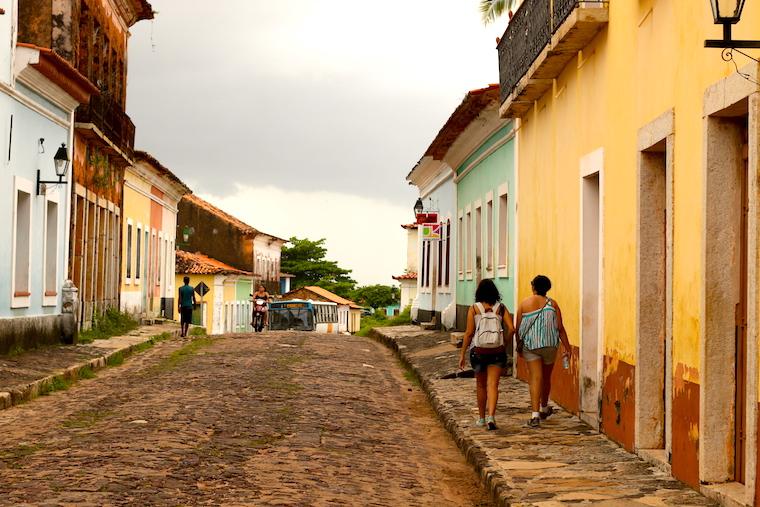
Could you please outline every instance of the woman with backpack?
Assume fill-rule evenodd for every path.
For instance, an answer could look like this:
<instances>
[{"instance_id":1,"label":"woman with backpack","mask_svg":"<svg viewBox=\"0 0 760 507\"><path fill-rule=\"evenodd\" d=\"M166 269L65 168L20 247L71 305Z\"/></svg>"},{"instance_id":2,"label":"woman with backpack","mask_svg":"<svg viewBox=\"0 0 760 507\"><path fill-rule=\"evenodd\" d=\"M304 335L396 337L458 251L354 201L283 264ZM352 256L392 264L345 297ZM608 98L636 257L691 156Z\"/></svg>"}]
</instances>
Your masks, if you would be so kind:
<instances>
[{"instance_id":1,"label":"woman with backpack","mask_svg":"<svg viewBox=\"0 0 760 507\"><path fill-rule=\"evenodd\" d=\"M502 370L507 366L506 343L511 343L511 338L514 333L514 327L511 314L500 302L501 296L492 279L484 279L479 284L475 294L476 303L468 309L467 324L460 356L459 367L464 370L467 352L476 378L476 388L479 417L476 426L486 426L488 430L496 430L495 415L498 398L498 388Z\"/></svg>"},{"instance_id":2,"label":"woman with backpack","mask_svg":"<svg viewBox=\"0 0 760 507\"><path fill-rule=\"evenodd\" d=\"M558 303L546 295L551 288L551 282L547 276L538 275L531 282L533 295L523 300L517 309L516 322L518 331L517 342L517 349L527 363L529 374L529 381L532 413L528 423L529 427L540 427L540 419L545 419L553 413L553 409L547 404L551 389L551 377L559 345L562 342L565 368L567 368L570 350L569 340L563 324L561 311Z\"/></svg>"}]
</instances>

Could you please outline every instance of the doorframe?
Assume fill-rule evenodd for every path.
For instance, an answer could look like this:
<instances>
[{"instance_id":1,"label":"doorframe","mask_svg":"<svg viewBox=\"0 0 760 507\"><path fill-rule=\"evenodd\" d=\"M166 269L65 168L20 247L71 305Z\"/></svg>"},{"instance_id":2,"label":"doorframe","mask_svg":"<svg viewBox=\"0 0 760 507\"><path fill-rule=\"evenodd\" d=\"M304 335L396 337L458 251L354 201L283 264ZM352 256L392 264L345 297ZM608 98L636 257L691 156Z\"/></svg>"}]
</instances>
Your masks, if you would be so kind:
<instances>
[{"instance_id":1,"label":"doorframe","mask_svg":"<svg viewBox=\"0 0 760 507\"><path fill-rule=\"evenodd\" d=\"M760 65L754 63L739 69L749 80L735 73L706 89L703 101L703 182L702 199L705 223L702 241L703 263L703 278L700 314L700 419L699 476L703 484L702 491L709 496L715 497L720 491L725 495L728 490L708 484L732 482L733 455L727 450L726 437L732 435L733 418L718 417L728 400L728 410L733 409L735 368L731 368L727 375L715 354L715 342L707 339L714 324L707 321L707 315L716 313L715 303L708 290L710 285L715 283L720 273L707 257L717 245L707 233L712 208L710 204L714 195L708 189L712 161L717 157L710 151L715 143L711 143L708 134L716 117L746 100L749 137L748 184L749 204L747 249L748 268L747 315L747 363L745 463L745 481L743 487L735 483L742 492L738 500L750 505L754 502L757 475L758 339L758 304L760 297L758 278L759 247L758 236L760 201L758 182L760 159L760 93L757 81L760 76ZM722 382L723 377L729 377L728 385ZM733 357L734 350L732 339L730 350ZM728 309L732 322L734 314Z\"/></svg>"},{"instance_id":2,"label":"doorframe","mask_svg":"<svg viewBox=\"0 0 760 507\"><path fill-rule=\"evenodd\" d=\"M579 163L579 222L580 226L579 289L579 327L578 390L578 409L580 418L598 431L601 423L601 403L604 353L605 349L604 330L604 210L604 148L601 147L581 157ZM584 309L583 305L584 283L583 269L584 253L584 188L585 179L594 175L598 175L598 192L599 216L598 233L599 237L598 254L598 265L597 333L596 368L597 410L593 418L584 413L583 404L584 385L582 381L584 336L583 331Z\"/></svg>"},{"instance_id":3,"label":"doorframe","mask_svg":"<svg viewBox=\"0 0 760 507\"><path fill-rule=\"evenodd\" d=\"M661 450L666 453L662 457L667 463L672 447L672 434L668 429L672 427L672 406L673 366L672 359L673 327L673 228L674 142L674 110L670 109L638 130L638 160L637 177L638 185L636 241L637 249L635 401L635 436L634 445L637 450ZM648 262L644 257L642 239L643 213L642 202L649 189L645 188L643 160L643 154L660 143L664 143L665 166L664 170L665 236L664 269L665 287L656 287L655 292L664 291L663 305L664 319L664 341L662 349L641 331L654 319L642 310L652 294L646 290L647 282L643 275L643 265ZM652 417L654 411L659 411L660 387L664 394L663 418ZM664 383L660 386L652 381L652 375L659 379L663 372Z\"/></svg>"}]
</instances>

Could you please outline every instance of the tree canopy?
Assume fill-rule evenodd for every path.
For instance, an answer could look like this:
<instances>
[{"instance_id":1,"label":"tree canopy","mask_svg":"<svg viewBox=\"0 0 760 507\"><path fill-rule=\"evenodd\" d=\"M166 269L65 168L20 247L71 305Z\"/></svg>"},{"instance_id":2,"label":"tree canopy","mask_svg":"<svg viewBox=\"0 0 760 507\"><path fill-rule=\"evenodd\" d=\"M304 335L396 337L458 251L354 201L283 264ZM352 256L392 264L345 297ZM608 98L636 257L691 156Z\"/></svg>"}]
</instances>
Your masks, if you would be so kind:
<instances>
[{"instance_id":1,"label":"tree canopy","mask_svg":"<svg viewBox=\"0 0 760 507\"><path fill-rule=\"evenodd\" d=\"M357 282L350 277L351 270L342 268L334 261L326 260L327 250L324 245L325 238L314 241L304 238L291 237L288 244L282 248L281 263L281 270L296 276L292 288L298 288L306 286L319 286L347 299L351 297Z\"/></svg>"},{"instance_id":2,"label":"tree canopy","mask_svg":"<svg viewBox=\"0 0 760 507\"><path fill-rule=\"evenodd\" d=\"M505 12L513 10L519 2L518 0L480 0L480 9L483 21L487 24L493 22Z\"/></svg>"},{"instance_id":3,"label":"tree canopy","mask_svg":"<svg viewBox=\"0 0 760 507\"><path fill-rule=\"evenodd\" d=\"M359 287L353 292L353 300L363 306L369 306L373 308L383 308L399 302L399 288L390 286L377 284Z\"/></svg>"}]
</instances>

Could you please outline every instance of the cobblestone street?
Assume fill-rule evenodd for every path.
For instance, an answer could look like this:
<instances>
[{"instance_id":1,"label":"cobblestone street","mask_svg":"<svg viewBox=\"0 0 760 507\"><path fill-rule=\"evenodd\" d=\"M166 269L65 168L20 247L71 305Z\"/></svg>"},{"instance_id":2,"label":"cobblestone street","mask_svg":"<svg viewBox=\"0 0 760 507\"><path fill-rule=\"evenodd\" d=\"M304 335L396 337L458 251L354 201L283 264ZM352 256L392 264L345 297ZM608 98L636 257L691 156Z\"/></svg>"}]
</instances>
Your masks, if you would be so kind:
<instances>
[{"instance_id":1,"label":"cobblestone street","mask_svg":"<svg viewBox=\"0 0 760 507\"><path fill-rule=\"evenodd\" d=\"M69 388L0 413L0 502L5 505L475 505L486 504L476 476L433 413L419 387L415 385L386 348L367 338L272 332L259 336L247 335L167 341L117 367L101 371L95 379L82 381Z\"/></svg>"}]
</instances>

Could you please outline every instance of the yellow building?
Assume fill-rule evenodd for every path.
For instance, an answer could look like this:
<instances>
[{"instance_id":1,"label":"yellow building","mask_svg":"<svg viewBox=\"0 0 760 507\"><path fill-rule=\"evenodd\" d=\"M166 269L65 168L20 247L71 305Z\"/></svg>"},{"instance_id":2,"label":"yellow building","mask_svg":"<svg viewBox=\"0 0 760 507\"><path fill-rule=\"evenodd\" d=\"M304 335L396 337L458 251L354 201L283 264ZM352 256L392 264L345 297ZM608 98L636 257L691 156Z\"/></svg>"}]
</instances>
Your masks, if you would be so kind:
<instances>
[{"instance_id":1,"label":"yellow building","mask_svg":"<svg viewBox=\"0 0 760 507\"><path fill-rule=\"evenodd\" d=\"M196 307L193 313L193 324L205 327L209 334L218 334L249 331L253 308L249 293L242 294L241 290L250 292L250 281L254 273L238 269L198 252L192 253L181 250L176 250L176 289L184 284L183 279L187 275L190 279L190 283L196 290Z\"/></svg>"},{"instance_id":2,"label":"yellow building","mask_svg":"<svg viewBox=\"0 0 760 507\"><path fill-rule=\"evenodd\" d=\"M134 165L126 169L123 190L123 207L121 309L142 319L151 319L159 317L173 319L175 309L174 298L176 227L177 207L180 199L191 191L175 175L147 153L136 151Z\"/></svg>"},{"instance_id":3,"label":"yellow building","mask_svg":"<svg viewBox=\"0 0 760 507\"><path fill-rule=\"evenodd\" d=\"M755 505L758 459L758 326L759 322L758 175L760 155L760 104L758 63L734 50L733 61L723 61L720 49L705 49L704 40L721 38L723 28L714 24L709 0L612 0L605 2L554 0L523 0L499 44L502 116L517 119L518 161L518 292L520 300L530 294L530 281L537 273L551 277L554 287L550 294L560 303L574 351L570 370L556 369L555 399L628 449L665 464L676 477L713 496L729 496L743 505ZM732 27L735 39L760 39L760 3L748 1L740 22ZM743 51L758 59L759 50Z\"/></svg>"}]
</instances>

